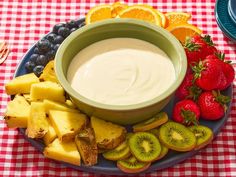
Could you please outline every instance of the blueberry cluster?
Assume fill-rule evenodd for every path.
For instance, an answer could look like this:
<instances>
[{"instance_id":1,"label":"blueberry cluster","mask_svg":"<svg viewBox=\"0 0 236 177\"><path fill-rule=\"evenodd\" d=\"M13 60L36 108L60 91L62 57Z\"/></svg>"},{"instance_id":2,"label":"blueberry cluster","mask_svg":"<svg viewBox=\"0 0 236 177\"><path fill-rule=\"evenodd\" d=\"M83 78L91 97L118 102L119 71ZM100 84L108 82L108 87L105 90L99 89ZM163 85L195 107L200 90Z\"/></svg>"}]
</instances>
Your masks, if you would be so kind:
<instances>
[{"instance_id":1,"label":"blueberry cluster","mask_svg":"<svg viewBox=\"0 0 236 177\"><path fill-rule=\"evenodd\" d=\"M34 72L36 76L40 76L44 68L49 61L54 59L56 53L60 45L64 40L66 37L79 28L85 25L86 24L82 21L78 21L72 20L65 23L56 24L53 28L52 32L51 32L46 36L39 41L37 43L34 49L33 53L30 57L29 61L25 63L25 68L28 73Z\"/></svg>"}]
</instances>

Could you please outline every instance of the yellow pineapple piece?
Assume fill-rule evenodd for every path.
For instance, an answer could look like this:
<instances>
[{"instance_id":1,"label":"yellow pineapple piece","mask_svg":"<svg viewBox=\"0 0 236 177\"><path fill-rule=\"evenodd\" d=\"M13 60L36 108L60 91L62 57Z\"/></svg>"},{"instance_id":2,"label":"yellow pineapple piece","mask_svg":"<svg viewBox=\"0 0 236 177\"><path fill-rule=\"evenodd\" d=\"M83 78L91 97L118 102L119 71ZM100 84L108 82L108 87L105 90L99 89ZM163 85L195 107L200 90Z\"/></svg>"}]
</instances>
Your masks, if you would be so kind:
<instances>
[{"instance_id":1,"label":"yellow pineapple piece","mask_svg":"<svg viewBox=\"0 0 236 177\"><path fill-rule=\"evenodd\" d=\"M64 90L59 84L49 81L44 81L46 82L35 83L37 84L32 84L30 94L30 99L33 101L41 100L46 99L52 100L54 101L65 102L65 94Z\"/></svg>"},{"instance_id":2,"label":"yellow pineapple piece","mask_svg":"<svg viewBox=\"0 0 236 177\"><path fill-rule=\"evenodd\" d=\"M97 163L98 153L97 143L96 142L94 133L93 129L89 127L81 131L77 134L75 138L75 142L76 144L82 159L85 165L90 166L94 165Z\"/></svg>"},{"instance_id":3,"label":"yellow pineapple piece","mask_svg":"<svg viewBox=\"0 0 236 177\"><path fill-rule=\"evenodd\" d=\"M30 106L29 104L23 96L17 95L16 95L12 101L8 102L7 107L6 113L4 118L6 123L9 128L26 128L27 126L28 119L30 114Z\"/></svg>"},{"instance_id":4,"label":"yellow pineapple piece","mask_svg":"<svg viewBox=\"0 0 236 177\"><path fill-rule=\"evenodd\" d=\"M126 129L123 127L119 125L108 122L95 117L91 117L91 125L94 130L97 144L99 148L106 149L113 149L119 145L119 144L125 140L126 133Z\"/></svg>"},{"instance_id":5,"label":"yellow pineapple piece","mask_svg":"<svg viewBox=\"0 0 236 177\"><path fill-rule=\"evenodd\" d=\"M58 110L70 112L78 112L76 113L80 112L76 109L73 109L65 104L58 102L53 101L46 99L44 99L43 102L46 113L49 113L49 110Z\"/></svg>"},{"instance_id":6,"label":"yellow pineapple piece","mask_svg":"<svg viewBox=\"0 0 236 177\"><path fill-rule=\"evenodd\" d=\"M23 97L27 100L25 101L31 102L30 98L30 94L28 92L27 94L23 94Z\"/></svg>"},{"instance_id":7,"label":"yellow pineapple piece","mask_svg":"<svg viewBox=\"0 0 236 177\"><path fill-rule=\"evenodd\" d=\"M28 124L26 132L27 136L31 138L41 138L48 132L49 126L49 125L44 108L44 106L42 102L32 102L30 108L30 116L28 120Z\"/></svg>"},{"instance_id":8,"label":"yellow pineapple piece","mask_svg":"<svg viewBox=\"0 0 236 177\"><path fill-rule=\"evenodd\" d=\"M15 78L9 82L5 85L5 90L8 95L13 95L21 93L30 93L30 89L32 84L40 82L38 77L33 73L29 73L31 74L26 74Z\"/></svg>"},{"instance_id":9,"label":"yellow pineapple piece","mask_svg":"<svg viewBox=\"0 0 236 177\"><path fill-rule=\"evenodd\" d=\"M50 144L45 148L43 153L45 156L45 157L60 161L66 162L71 164L78 165L78 167L81 163L81 158L76 146L76 145L74 141L64 142L59 141L59 139L57 138Z\"/></svg>"},{"instance_id":10,"label":"yellow pineapple piece","mask_svg":"<svg viewBox=\"0 0 236 177\"><path fill-rule=\"evenodd\" d=\"M54 62L52 59L45 67L42 74L40 75L39 79L42 81L50 81L54 82L59 83L55 73L54 66Z\"/></svg>"},{"instance_id":11,"label":"yellow pineapple piece","mask_svg":"<svg viewBox=\"0 0 236 177\"><path fill-rule=\"evenodd\" d=\"M73 109L73 108L76 109L77 109L77 106L70 100L66 100L65 104L69 107Z\"/></svg>"},{"instance_id":12,"label":"yellow pineapple piece","mask_svg":"<svg viewBox=\"0 0 236 177\"><path fill-rule=\"evenodd\" d=\"M86 115L79 113L69 112L54 110L50 110L49 113L49 117L52 124L55 129L55 130L60 141L68 141L74 139L76 134L82 129L84 128L87 122L87 118Z\"/></svg>"},{"instance_id":13,"label":"yellow pineapple piece","mask_svg":"<svg viewBox=\"0 0 236 177\"><path fill-rule=\"evenodd\" d=\"M57 136L56 132L49 119L48 118L49 124L48 132L44 135L43 139L46 146L47 145L48 145L54 141L57 137Z\"/></svg>"}]
</instances>

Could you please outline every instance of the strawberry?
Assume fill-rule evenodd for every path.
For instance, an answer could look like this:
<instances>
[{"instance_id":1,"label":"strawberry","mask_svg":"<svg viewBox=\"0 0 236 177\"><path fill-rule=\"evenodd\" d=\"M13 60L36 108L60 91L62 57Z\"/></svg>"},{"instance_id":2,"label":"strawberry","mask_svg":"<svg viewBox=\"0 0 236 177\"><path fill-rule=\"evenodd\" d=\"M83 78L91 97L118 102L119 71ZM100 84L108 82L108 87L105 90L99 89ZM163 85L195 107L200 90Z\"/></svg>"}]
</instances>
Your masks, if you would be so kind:
<instances>
[{"instance_id":1,"label":"strawberry","mask_svg":"<svg viewBox=\"0 0 236 177\"><path fill-rule=\"evenodd\" d=\"M202 61L201 61L196 65L192 67L194 74L195 81L197 86L204 90L211 90L218 89L222 86L222 82L224 85L227 81L225 76L222 70L221 61L220 61L217 59L206 59Z\"/></svg>"},{"instance_id":2,"label":"strawberry","mask_svg":"<svg viewBox=\"0 0 236 177\"><path fill-rule=\"evenodd\" d=\"M231 65L231 61L225 60L225 54L220 52L218 52L213 55L209 55L205 58L210 59L218 59L223 62L221 62L222 70L226 78L226 83L222 83L222 84L219 88L219 90L223 90L227 88L233 81L235 76L235 72L233 66Z\"/></svg>"},{"instance_id":3,"label":"strawberry","mask_svg":"<svg viewBox=\"0 0 236 177\"><path fill-rule=\"evenodd\" d=\"M193 101L188 99L187 99L180 101L175 104L173 111L173 120L177 122L181 123L185 125L189 125L193 124L197 125L200 115L200 109L198 105Z\"/></svg>"},{"instance_id":4,"label":"strawberry","mask_svg":"<svg viewBox=\"0 0 236 177\"><path fill-rule=\"evenodd\" d=\"M214 43L212 41L210 36L208 35L203 36L197 35L189 39L188 38L184 46L187 57L189 67L190 66L191 66L203 59L207 56L215 53L218 50L214 47Z\"/></svg>"},{"instance_id":5,"label":"strawberry","mask_svg":"<svg viewBox=\"0 0 236 177\"><path fill-rule=\"evenodd\" d=\"M214 91L208 91L204 92L200 95L198 100L198 104L200 108L201 116L203 119L210 120L215 120L219 119L223 117L227 108L226 105L226 103L230 102L230 97L222 95L221 95L219 91L218 92Z\"/></svg>"},{"instance_id":6,"label":"strawberry","mask_svg":"<svg viewBox=\"0 0 236 177\"><path fill-rule=\"evenodd\" d=\"M176 97L181 100L184 99L188 98L189 99L197 100L197 99L201 92L201 89L195 85L194 80L194 75L191 73L187 73L183 81L179 87L176 92Z\"/></svg>"}]
</instances>

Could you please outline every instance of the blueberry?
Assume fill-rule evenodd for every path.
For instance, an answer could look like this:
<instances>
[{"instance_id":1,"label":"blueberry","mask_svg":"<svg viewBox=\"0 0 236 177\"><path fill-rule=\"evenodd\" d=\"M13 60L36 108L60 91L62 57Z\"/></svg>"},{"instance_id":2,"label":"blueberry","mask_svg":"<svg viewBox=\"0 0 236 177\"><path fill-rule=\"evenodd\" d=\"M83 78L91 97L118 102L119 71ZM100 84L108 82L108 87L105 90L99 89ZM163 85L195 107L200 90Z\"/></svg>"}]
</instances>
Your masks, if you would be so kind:
<instances>
[{"instance_id":1,"label":"blueberry","mask_svg":"<svg viewBox=\"0 0 236 177\"><path fill-rule=\"evenodd\" d=\"M72 28L71 30L70 28L70 33L71 33L77 30L77 28Z\"/></svg>"},{"instance_id":2,"label":"blueberry","mask_svg":"<svg viewBox=\"0 0 236 177\"><path fill-rule=\"evenodd\" d=\"M56 37L54 41L54 44L61 44L64 40L65 39L61 36L60 35L56 36Z\"/></svg>"},{"instance_id":3,"label":"blueberry","mask_svg":"<svg viewBox=\"0 0 236 177\"><path fill-rule=\"evenodd\" d=\"M45 56L46 56L47 60L48 61L53 60L55 56L56 52L55 50L51 50L47 52ZM57 43L56 45L58 45Z\"/></svg>"},{"instance_id":4,"label":"blueberry","mask_svg":"<svg viewBox=\"0 0 236 177\"><path fill-rule=\"evenodd\" d=\"M74 20L72 20L66 23L66 27L70 28L68 29L77 28L78 27L77 22Z\"/></svg>"},{"instance_id":5,"label":"blueberry","mask_svg":"<svg viewBox=\"0 0 236 177\"><path fill-rule=\"evenodd\" d=\"M35 65L40 65L45 66L48 62L48 61L45 55L39 55L38 58L37 58L35 63L37 64Z\"/></svg>"},{"instance_id":6,"label":"blueberry","mask_svg":"<svg viewBox=\"0 0 236 177\"><path fill-rule=\"evenodd\" d=\"M46 52L50 50L50 45L51 45L50 41L46 39L44 39L40 40L37 44L37 48L38 47L40 52Z\"/></svg>"},{"instance_id":7,"label":"blueberry","mask_svg":"<svg viewBox=\"0 0 236 177\"><path fill-rule=\"evenodd\" d=\"M85 26L85 22L83 22L79 24L78 27L80 28L84 26Z\"/></svg>"},{"instance_id":8,"label":"blueberry","mask_svg":"<svg viewBox=\"0 0 236 177\"><path fill-rule=\"evenodd\" d=\"M53 47L54 51L57 51L60 45L61 44L58 44L54 45L54 49Z\"/></svg>"},{"instance_id":9,"label":"blueberry","mask_svg":"<svg viewBox=\"0 0 236 177\"><path fill-rule=\"evenodd\" d=\"M49 34L48 34L46 38L52 43L53 43L57 35L55 33L51 33Z\"/></svg>"},{"instance_id":10,"label":"blueberry","mask_svg":"<svg viewBox=\"0 0 236 177\"><path fill-rule=\"evenodd\" d=\"M35 54L40 54L40 52L37 46L36 48L35 46L34 51Z\"/></svg>"},{"instance_id":11,"label":"blueberry","mask_svg":"<svg viewBox=\"0 0 236 177\"><path fill-rule=\"evenodd\" d=\"M65 27L60 27L58 30L58 34L65 38L70 34L70 32L69 28Z\"/></svg>"},{"instance_id":12,"label":"blueberry","mask_svg":"<svg viewBox=\"0 0 236 177\"><path fill-rule=\"evenodd\" d=\"M28 73L32 72L35 66L35 63L31 61L29 61L25 63L25 68Z\"/></svg>"},{"instance_id":13,"label":"blueberry","mask_svg":"<svg viewBox=\"0 0 236 177\"><path fill-rule=\"evenodd\" d=\"M32 54L29 59L29 61L33 62L34 63L35 63L37 58L38 58L39 54Z\"/></svg>"},{"instance_id":14,"label":"blueberry","mask_svg":"<svg viewBox=\"0 0 236 177\"><path fill-rule=\"evenodd\" d=\"M39 65L37 66L35 66L33 70L34 74L38 77L42 74L44 67L45 66Z\"/></svg>"},{"instance_id":15,"label":"blueberry","mask_svg":"<svg viewBox=\"0 0 236 177\"><path fill-rule=\"evenodd\" d=\"M60 24L56 24L53 28L53 32L57 34L58 34L58 30L60 27L64 27L66 25L62 23L58 23Z\"/></svg>"}]
</instances>

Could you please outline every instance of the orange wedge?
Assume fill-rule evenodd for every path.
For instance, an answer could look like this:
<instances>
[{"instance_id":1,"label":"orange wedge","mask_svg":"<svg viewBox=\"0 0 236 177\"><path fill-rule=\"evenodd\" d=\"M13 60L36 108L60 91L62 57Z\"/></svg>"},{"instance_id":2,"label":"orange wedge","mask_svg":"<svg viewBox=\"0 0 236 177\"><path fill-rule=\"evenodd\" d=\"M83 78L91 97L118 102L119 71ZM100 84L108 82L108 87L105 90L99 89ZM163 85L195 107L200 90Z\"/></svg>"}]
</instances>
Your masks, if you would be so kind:
<instances>
[{"instance_id":1,"label":"orange wedge","mask_svg":"<svg viewBox=\"0 0 236 177\"><path fill-rule=\"evenodd\" d=\"M186 22L191 18L191 14L182 12L169 12L165 14L166 17L168 21L168 26L170 26L174 24L188 23Z\"/></svg>"},{"instance_id":2,"label":"orange wedge","mask_svg":"<svg viewBox=\"0 0 236 177\"><path fill-rule=\"evenodd\" d=\"M193 25L186 23L183 23L175 25L174 24L170 26L169 26L165 29L167 30L173 34L182 44L184 43L187 37L191 37L195 35L200 35L202 32L199 28Z\"/></svg>"},{"instance_id":3,"label":"orange wedge","mask_svg":"<svg viewBox=\"0 0 236 177\"><path fill-rule=\"evenodd\" d=\"M122 4L119 2L114 2L116 3L112 4L112 17L114 18L119 15L120 12L125 9L128 8L128 5L124 4Z\"/></svg>"},{"instance_id":4,"label":"orange wedge","mask_svg":"<svg viewBox=\"0 0 236 177\"><path fill-rule=\"evenodd\" d=\"M112 6L108 5L104 4L106 5L102 5L96 6L89 10L89 11L86 16L85 20L86 24L89 24L94 22L99 21L106 19L112 18Z\"/></svg>"},{"instance_id":5,"label":"orange wedge","mask_svg":"<svg viewBox=\"0 0 236 177\"><path fill-rule=\"evenodd\" d=\"M165 15L161 12L157 10L154 9L159 16L160 16L161 20L162 27L165 28L167 27L167 19Z\"/></svg>"},{"instance_id":6,"label":"orange wedge","mask_svg":"<svg viewBox=\"0 0 236 177\"><path fill-rule=\"evenodd\" d=\"M153 9L145 5L133 5L135 6L130 6L127 8L121 11L119 15L120 18L132 18L141 20L155 24L158 26L162 26L162 24L160 16L156 13L155 13Z\"/></svg>"}]
</instances>

